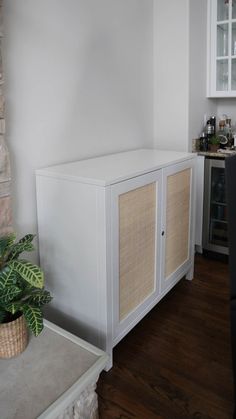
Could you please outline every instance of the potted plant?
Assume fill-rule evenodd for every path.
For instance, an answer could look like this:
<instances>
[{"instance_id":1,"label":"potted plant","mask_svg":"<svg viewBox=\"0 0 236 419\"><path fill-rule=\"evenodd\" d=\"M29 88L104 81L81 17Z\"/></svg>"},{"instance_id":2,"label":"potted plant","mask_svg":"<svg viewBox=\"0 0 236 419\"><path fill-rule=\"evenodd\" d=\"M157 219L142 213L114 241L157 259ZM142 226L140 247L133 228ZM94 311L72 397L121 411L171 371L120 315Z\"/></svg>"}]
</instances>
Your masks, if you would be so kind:
<instances>
[{"instance_id":1,"label":"potted plant","mask_svg":"<svg viewBox=\"0 0 236 419\"><path fill-rule=\"evenodd\" d=\"M215 136L211 137L209 145L211 147L209 147L211 152L216 152L219 148L220 142L220 138L218 136L214 135Z\"/></svg>"},{"instance_id":2,"label":"potted plant","mask_svg":"<svg viewBox=\"0 0 236 419\"><path fill-rule=\"evenodd\" d=\"M9 358L22 352L27 345L28 339L27 326L36 337L43 330L43 321L42 306L50 302L52 298L49 292L44 289L44 275L40 267L24 259L19 258L22 252L31 251L35 248L32 243L35 235L27 234L17 242L16 236L14 233L0 238L0 357L5 358Z\"/></svg>"}]
</instances>

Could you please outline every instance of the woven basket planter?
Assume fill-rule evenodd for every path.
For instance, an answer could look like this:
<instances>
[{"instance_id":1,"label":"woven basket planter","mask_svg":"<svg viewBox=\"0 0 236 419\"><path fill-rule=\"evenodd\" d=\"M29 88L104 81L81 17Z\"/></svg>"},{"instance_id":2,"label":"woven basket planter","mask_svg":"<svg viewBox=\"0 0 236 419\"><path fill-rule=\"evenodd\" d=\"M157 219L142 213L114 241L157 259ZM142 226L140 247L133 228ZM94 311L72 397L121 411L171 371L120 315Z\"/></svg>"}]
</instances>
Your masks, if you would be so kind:
<instances>
[{"instance_id":1,"label":"woven basket planter","mask_svg":"<svg viewBox=\"0 0 236 419\"><path fill-rule=\"evenodd\" d=\"M0 324L0 358L10 358L15 356L19 354L24 351L28 343L28 332L25 320L23 315L13 321L8 323Z\"/></svg>"}]
</instances>

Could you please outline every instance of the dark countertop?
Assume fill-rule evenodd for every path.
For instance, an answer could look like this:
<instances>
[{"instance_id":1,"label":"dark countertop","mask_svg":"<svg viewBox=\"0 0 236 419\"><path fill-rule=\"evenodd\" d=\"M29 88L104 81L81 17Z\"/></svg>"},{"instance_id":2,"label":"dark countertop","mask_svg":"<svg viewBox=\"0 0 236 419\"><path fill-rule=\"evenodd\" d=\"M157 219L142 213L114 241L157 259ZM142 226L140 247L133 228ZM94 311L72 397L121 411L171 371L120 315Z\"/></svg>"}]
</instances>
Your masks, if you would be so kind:
<instances>
[{"instance_id":1,"label":"dark countertop","mask_svg":"<svg viewBox=\"0 0 236 419\"><path fill-rule=\"evenodd\" d=\"M232 155L234 155L236 154L236 150L230 152L226 150L226 152L213 152L209 151L205 152L201 151L197 151L197 153L199 156L203 156L213 158L221 158L223 159Z\"/></svg>"}]
</instances>

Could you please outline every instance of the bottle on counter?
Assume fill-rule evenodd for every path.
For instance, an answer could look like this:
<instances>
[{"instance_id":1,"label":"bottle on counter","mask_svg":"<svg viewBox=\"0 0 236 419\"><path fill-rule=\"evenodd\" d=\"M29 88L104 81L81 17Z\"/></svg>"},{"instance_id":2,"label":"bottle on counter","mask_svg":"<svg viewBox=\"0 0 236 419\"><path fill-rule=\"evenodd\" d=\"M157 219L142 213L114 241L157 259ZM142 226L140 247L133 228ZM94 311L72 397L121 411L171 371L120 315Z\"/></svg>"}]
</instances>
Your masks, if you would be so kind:
<instances>
[{"instance_id":1,"label":"bottle on counter","mask_svg":"<svg viewBox=\"0 0 236 419\"><path fill-rule=\"evenodd\" d=\"M217 134L220 140L220 147L221 149L225 149L228 145L228 140L226 126L226 121L223 119L219 121L219 130Z\"/></svg>"},{"instance_id":2,"label":"bottle on counter","mask_svg":"<svg viewBox=\"0 0 236 419\"><path fill-rule=\"evenodd\" d=\"M200 137L200 146L199 144L200 151L201 151L205 152L208 151L209 146L209 142L207 133L203 132Z\"/></svg>"},{"instance_id":3,"label":"bottle on counter","mask_svg":"<svg viewBox=\"0 0 236 419\"><path fill-rule=\"evenodd\" d=\"M210 119L211 126L213 127L212 131L213 129L213 135L217 134L216 133L216 117L215 116L211 116Z\"/></svg>"},{"instance_id":4,"label":"bottle on counter","mask_svg":"<svg viewBox=\"0 0 236 419\"><path fill-rule=\"evenodd\" d=\"M212 137L214 137L216 133L216 118L215 116L211 116L207 121L203 132L202 133L199 139L199 147L200 151L206 152L209 151Z\"/></svg>"},{"instance_id":5,"label":"bottle on counter","mask_svg":"<svg viewBox=\"0 0 236 419\"><path fill-rule=\"evenodd\" d=\"M215 128L211 117L207 122L206 127L206 133L209 139L215 134Z\"/></svg>"},{"instance_id":6,"label":"bottle on counter","mask_svg":"<svg viewBox=\"0 0 236 419\"><path fill-rule=\"evenodd\" d=\"M212 139L215 137L216 131L216 118L213 116L211 116L207 121L205 132L206 132L208 140L208 150L210 149L211 151L212 147L213 146L211 145L216 143L212 143Z\"/></svg>"},{"instance_id":7,"label":"bottle on counter","mask_svg":"<svg viewBox=\"0 0 236 419\"><path fill-rule=\"evenodd\" d=\"M230 147L230 149L233 145L234 147L234 139L232 131L231 123L231 119L229 118L227 118L226 121L225 129L226 131L226 136L228 140L228 147Z\"/></svg>"}]
</instances>

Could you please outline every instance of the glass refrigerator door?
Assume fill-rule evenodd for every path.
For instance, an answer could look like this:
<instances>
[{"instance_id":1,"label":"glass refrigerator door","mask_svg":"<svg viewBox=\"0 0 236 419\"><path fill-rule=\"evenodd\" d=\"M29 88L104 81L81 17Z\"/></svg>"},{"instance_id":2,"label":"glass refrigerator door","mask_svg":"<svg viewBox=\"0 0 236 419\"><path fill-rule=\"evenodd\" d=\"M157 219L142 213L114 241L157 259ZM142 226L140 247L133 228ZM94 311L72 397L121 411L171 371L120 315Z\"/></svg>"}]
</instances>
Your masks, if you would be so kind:
<instances>
[{"instance_id":1,"label":"glass refrigerator door","mask_svg":"<svg viewBox=\"0 0 236 419\"><path fill-rule=\"evenodd\" d=\"M227 216L227 212L225 192L225 169L217 167L211 167L211 182L210 189L209 228L209 237L208 239L210 244L219 246L228 247L228 233Z\"/></svg>"}]
</instances>

